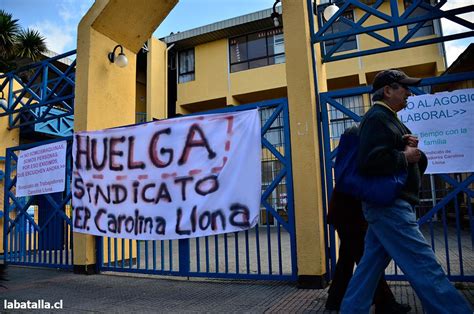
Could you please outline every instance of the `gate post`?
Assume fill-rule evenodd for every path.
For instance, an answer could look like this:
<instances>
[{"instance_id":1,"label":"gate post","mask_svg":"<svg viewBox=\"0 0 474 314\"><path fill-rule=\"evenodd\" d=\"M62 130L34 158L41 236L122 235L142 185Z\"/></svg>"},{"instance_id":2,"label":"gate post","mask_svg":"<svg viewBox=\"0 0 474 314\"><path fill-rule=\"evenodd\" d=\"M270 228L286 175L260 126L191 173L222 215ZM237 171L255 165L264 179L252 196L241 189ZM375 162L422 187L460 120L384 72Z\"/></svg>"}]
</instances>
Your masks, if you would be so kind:
<instances>
[{"instance_id":1,"label":"gate post","mask_svg":"<svg viewBox=\"0 0 474 314\"><path fill-rule=\"evenodd\" d=\"M317 121L318 112L316 106L315 84L312 63L313 55L308 17L313 12L308 12L307 0L282 0L286 57L286 71L288 91L293 174L295 219L297 250L298 282L301 288L325 288L326 258L324 236L323 210L322 175L320 165L320 151L318 143L319 131ZM319 73L318 80L325 87L325 69L323 69L319 60Z\"/></svg>"},{"instance_id":2,"label":"gate post","mask_svg":"<svg viewBox=\"0 0 474 314\"><path fill-rule=\"evenodd\" d=\"M181 276L189 276L190 266L190 239L179 239L178 249L179 251L179 272Z\"/></svg>"},{"instance_id":3,"label":"gate post","mask_svg":"<svg viewBox=\"0 0 474 314\"><path fill-rule=\"evenodd\" d=\"M4 219L3 214L4 208L4 191L6 179L6 161L3 157L5 157L7 148L19 145L19 128L15 128L10 130L8 128L9 116L0 117L0 169L5 175L5 177L0 176L0 211L3 213L0 216L0 255L4 253ZM18 83L12 82L7 84L6 89L4 89L4 95L10 95L10 88L16 89ZM0 85L4 81L0 80Z\"/></svg>"},{"instance_id":4,"label":"gate post","mask_svg":"<svg viewBox=\"0 0 474 314\"><path fill-rule=\"evenodd\" d=\"M150 1L144 0L129 1L123 0L97 0L80 22L78 30L77 61L75 95L75 131L96 130L135 123L136 61L136 55L146 41L179 0ZM96 254L103 254L96 251L96 245L93 236L74 233L74 271L80 273L94 273L96 268ZM113 50L116 45L122 45L124 52L130 63L123 69L110 62L107 56Z\"/></svg>"}]
</instances>

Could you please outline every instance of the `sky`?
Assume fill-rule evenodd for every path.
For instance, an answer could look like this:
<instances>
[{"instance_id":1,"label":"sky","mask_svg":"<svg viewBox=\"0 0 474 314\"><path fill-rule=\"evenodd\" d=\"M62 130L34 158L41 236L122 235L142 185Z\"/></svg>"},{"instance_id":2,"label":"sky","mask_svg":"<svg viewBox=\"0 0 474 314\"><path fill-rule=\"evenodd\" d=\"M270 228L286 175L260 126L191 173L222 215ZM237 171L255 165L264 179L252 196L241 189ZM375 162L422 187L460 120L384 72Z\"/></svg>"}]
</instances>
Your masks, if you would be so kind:
<instances>
[{"instance_id":1,"label":"sky","mask_svg":"<svg viewBox=\"0 0 474 314\"><path fill-rule=\"evenodd\" d=\"M82 17L92 5L95 0L0 0L0 8L12 14L19 22L22 27L36 29L46 38L48 49L58 53L66 52L76 48L77 25ZM175 7L155 32L154 36L160 38L168 35L172 32L183 31L242 15L273 7L274 0L180 0ZM474 42L474 37L460 40L445 42L448 66L459 56L469 44ZM443 34L450 34L459 33L467 29L455 23L443 20ZM449 0L442 9L449 9L472 4L472 0ZM474 22L474 12L461 16L467 20Z\"/></svg>"}]
</instances>

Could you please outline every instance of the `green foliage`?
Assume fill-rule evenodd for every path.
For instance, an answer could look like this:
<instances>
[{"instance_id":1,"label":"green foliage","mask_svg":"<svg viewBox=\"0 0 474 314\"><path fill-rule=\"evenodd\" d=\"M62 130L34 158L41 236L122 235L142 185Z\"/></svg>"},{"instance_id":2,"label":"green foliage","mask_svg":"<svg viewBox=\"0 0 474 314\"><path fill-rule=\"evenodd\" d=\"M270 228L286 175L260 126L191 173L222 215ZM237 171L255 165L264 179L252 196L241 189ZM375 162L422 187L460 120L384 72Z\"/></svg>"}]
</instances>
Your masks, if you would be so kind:
<instances>
[{"instance_id":1,"label":"green foliage","mask_svg":"<svg viewBox=\"0 0 474 314\"><path fill-rule=\"evenodd\" d=\"M0 72L6 73L31 62L39 60L42 54L47 51L44 37L36 30L22 29L18 23L18 19L13 19L13 15L3 10L0 10Z\"/></svg>"},{"instance_id":2,"label":"green foliage","mask_svg":"<svg viewBox=\"0 0 474 314\"><path fill-rule=\"evenodd\" d=\"M3 60L9 55L13 53L14 50L16 34L19 32L20 28L18 24L18 20L13 20L12 15L0 9L0 56Z\"/></svg>"}]
</instances>

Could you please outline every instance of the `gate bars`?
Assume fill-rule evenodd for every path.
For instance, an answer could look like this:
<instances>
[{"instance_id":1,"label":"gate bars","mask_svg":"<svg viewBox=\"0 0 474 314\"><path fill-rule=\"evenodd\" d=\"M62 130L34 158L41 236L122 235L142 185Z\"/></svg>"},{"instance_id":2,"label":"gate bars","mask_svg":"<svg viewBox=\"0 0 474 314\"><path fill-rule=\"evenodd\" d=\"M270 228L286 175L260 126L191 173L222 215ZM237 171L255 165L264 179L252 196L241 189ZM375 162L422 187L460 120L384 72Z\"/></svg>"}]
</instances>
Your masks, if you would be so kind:
<instances>
[{"instance_id":1,"label":"gate bars","mask_svg":"<svg viewBox=\"0 0 474 314\"><path fill-rule=\"evenodd\" d=\"M287 99L277 99L268 101L216 110L204 113L214 113L231 112L259 108L262 121L262 190L260 223L254 229L238 232L190 239L145 241L99 237L98 246L98 264L101 271L127 272L197 277L244 279L295 280L297 275L296 264L296 242L294 222L293 194L288 109Z\"/></svg>"},{"instance_id":2,"label":"gate bars","mask_svg":"<svg viewBox=\"0 0 474 314\"><path fill-rule=\"evenodd\" d=\"M56 139L32 144L21 145L16 147L7 148L5 159L4 228L3 246L4 250L3 256L6 263L16 265L23 265L73 269L73 238L71 214L71 193L70 189L72 162L72 137ZM66 163L66 187L64 192L26 197L16 197L15 192L17 179L16 174L16 167L19 151L63 140L67 140Z\"/></svg>"}]
</instances>

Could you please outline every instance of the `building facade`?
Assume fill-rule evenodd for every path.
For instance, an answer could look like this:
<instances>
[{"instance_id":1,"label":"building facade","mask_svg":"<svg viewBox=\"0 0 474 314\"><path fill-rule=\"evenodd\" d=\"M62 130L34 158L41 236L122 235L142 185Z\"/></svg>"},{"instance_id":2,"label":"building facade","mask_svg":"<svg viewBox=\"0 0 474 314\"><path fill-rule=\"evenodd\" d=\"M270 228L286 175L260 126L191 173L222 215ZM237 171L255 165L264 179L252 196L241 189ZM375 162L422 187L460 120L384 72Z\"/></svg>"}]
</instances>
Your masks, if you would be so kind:
<instances>
[{"instance_id":1,"label":"building facade","mask_svg":"<svg viewBox=\"0 0 474 314\"><path fill-rule=\"evenodd\" d=\"M177 114L189 114L272 99L288 97L285 48L285 25L281 23L276 28L271 18L272 8L170 35L159 40L153 38L149 40L148 51L142 51L137 57L137 122L145 119L173 117ZM369 85L377 72L389 68L400 68L410 75L417 77L432 77L441 74L447 68L442 43L420 47L326 63L326 83L328 91ZM350 37L336 50L336 54L351 52L377 47L378 43L372 38L360 35ZM330 107L331 138L338 138L342 131L353 123L352 119ZM337 100L358 115L362 115L370 105L369 95L358 95ZM263 183L269 182L278 174L279 166L271 156L262 155L264 178ZM431 38L439 35L441 31L438 21L431 21L416 31L415 38ZM272 144L282 143L283 134L282 125L277 122L272 125L272 131L268 138ZM284 210L286 190L284 186L275 193L273 203L278 210ZM356 8L348 8L343 16L352 21L357 21L365 12ZM345 31L348 26L341 21L338 21L326 32L330 34ZM329 51L336 45L336 41L328 41L321 48ZM408 25L399 31L401 36L409 32L414 26ZM388 14L390 10L389 3L385 3L379 9ZM314 10L320 15L327 5L323 3ZM410 3L406 1L399 1L399 8L402 10ZM262 121L264 121L268 112L262 112ZM284 13L279 6L275 10L280 14ZM377 22L369 19L368 24ZM419 13L415 9L414 16ZM266 216L263 209L262 217Z\"/></svg>"},{"instance_id":2,"label":"building facade","mask_svg":"<svg viewBox=\"0 0 474 314\"><path fill-rule=\"evenodd\" d=\"M277 11L284 16L277 27L271 18L272 8L171 35L161 39L151 38L145 47L125 30L121 33L103 23L103 18L120 29L122 21L118 16L100 13L111 9L122 11L97 2L79 26L78 67L76 90L76 130L92 130L158 119L171 118L181 114L189 114L287 97L292 129L291 141L295 184L295 202L298 257L298 276L322 276L326 273L323 217L319 208L324 200L320 185L319 159L322 155L318 148L319 131L317 125L313 90L307 86L312 86L309 37L306 18L306 1L284 1L283 8L277 7ZM428 77L440 75L446 68L442 43L325 63L317 78L320 92L369 85L377 71L388 68L400 68L411 76ZM380 46L377 40L360 34L349 38L341 45L336 42L326 42L322 49L327 53L335 49L337 55ZM87 268L95 263L94 237L74 234L75 248L82 250L75 255L75 265ZM105 55L118 43L124 44L125 53L131 56L129 67L120 70L105 59L87 57ZM268 187L281 169L273 154L262 153L263 188ZM441 33L436 20L419 27L407 25L399 29L400 36L413 31L418 38L433 38ZM280 216L284 217L286 209L286 184L283 180L269 198ZM371 105L367 94L339 100L349 109L361 115ZM265 138L274 146L277 152L281 152L283 123L276 118ZM331 136L336 137L350 121L335 111L330 117L332 127ZM364 14L361 10L349 7L344 13L344 19L358 21ZM261 225L279 226L277 222L262 209ZM348 26L341 19L329 29L330 33L343 32ZM378 10L387 13L392 9L384 2ZM400 14L407 6L410 1L399 1ZM268 119L271 112L261 110L262 121ZM319 68L321 52L319 46L315 45ZM135 25L137 33L149 28L142 25ZM327 4L323 4L314 10L319 14ZM369 25L378 21L373 17L365 21ZM7 147L17 145L16 137ZM138 16L143 13L132 11Z\"/></svg>"},{"instance_id":3,"label":"building facade","mask_svg":"<svg viewBox=\"0 0 474 314\"><path fill-rule=\"evenodd\" d=\"M284 38L285 24L275 27L271 18L272 8L174 34L161 39L161 52L166 49L168 64L167 78L168 92L163 96L167 96L167 110L172 115L176 113L184 114L208 110L287 96L287 89L285 59L285 42ZM444 49L441 43L426 46L326 63L327 83L327 90L334 90L369 85L378 71L389 68L400 68L410 75L417 77L430 77L440 75L446 68ZM336 50L337 54L377 47L381 44L374 38L360 35L350 37ZM415 38L431 38L441 35L439 21L431 21L416 31ZM357 21L365 12L357 8L352 8L344 12L344 18ZM346 31L349 26L338 20L326 33L328 34ZM360 106L362 102L366 103L368 99L346 99L349 107ZM411 2L400 0L399 5L400 15ZM399 31L401 37L415 27L408 25ZM390 9L389 3L383 3L379 10L388 14ZM322 46L327 52L337 43L329 41ZM376 18L369 18L365 24L377 23ZM321 13L327 5L323 4L316 8ZM153 69L147 68L149 76L155 74ZM141 93L145 98L145 91L137 89L137 94ZM415 10L411 16L423 13ZM149 55L147 61L156 57ZM281 13L281 7L277 7L277 11ZM144 110L141 106L137 110Z\"/></svg>"}]
</instances>

